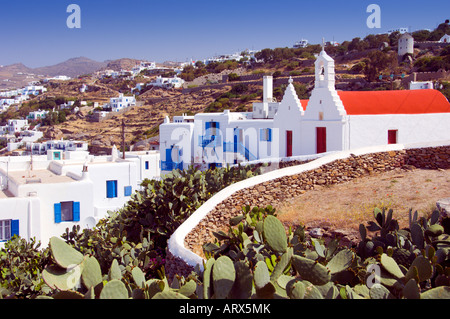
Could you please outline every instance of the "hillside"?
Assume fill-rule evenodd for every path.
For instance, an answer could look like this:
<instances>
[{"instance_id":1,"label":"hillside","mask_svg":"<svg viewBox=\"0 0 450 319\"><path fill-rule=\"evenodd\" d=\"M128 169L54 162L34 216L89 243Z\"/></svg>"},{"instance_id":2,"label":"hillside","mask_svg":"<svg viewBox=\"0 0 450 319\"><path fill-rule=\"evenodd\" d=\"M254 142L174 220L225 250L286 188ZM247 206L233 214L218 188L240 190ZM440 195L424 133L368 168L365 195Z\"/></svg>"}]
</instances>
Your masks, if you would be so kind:
<instances>
[{"instance_id":1,"label":"hillside","mask_svg":"<svg viewBox=\"0 0 450 319\"><path fill-rule=\"evenodd\" d=\"M65 75L71 77L76 77L80 75L89 74L94 72L106 66L106 62L98 62L85 57L79 57L73 58L58 64L50 66L41 67L33 69L34 73L39 74L50 76Z\"/></svg>"}]
</instances>

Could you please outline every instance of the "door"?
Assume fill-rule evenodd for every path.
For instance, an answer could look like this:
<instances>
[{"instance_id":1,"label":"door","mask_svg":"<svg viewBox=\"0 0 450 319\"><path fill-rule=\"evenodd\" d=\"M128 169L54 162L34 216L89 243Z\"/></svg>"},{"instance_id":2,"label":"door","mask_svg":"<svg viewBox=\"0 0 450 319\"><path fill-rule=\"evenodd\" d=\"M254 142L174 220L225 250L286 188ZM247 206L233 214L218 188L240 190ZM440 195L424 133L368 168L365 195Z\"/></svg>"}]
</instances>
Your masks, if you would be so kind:
<instances>
[{"instance_id":1,"label":"door","mask_svg":"<svg viewBox=\"0 0 450 319\"><path fill-rule=\"evenodd\" d=\"M395 130L388 130L388 144L397 144L397 132L399 131Z\"/></svg>"},{"instance_id":2,"label":"door","mask_svg":"<svg viewBox=\"0 0 450 319\"><path fill-rule=\"evenodd\" d=\"M286 131L286 157L291 157L292 155L292 145L293 143L292 138L292 131Z\"/></svg>"},{"instance_id":3,"label":"door","mask_svg":"<svg viewBox=\"0 0 450 319\"><path fill-rule=\"evenodd\" d=\"M326 146L326 127L316 127L316 146L317 154L326 152L327 151Z\"/></svg>"}]
</instances>

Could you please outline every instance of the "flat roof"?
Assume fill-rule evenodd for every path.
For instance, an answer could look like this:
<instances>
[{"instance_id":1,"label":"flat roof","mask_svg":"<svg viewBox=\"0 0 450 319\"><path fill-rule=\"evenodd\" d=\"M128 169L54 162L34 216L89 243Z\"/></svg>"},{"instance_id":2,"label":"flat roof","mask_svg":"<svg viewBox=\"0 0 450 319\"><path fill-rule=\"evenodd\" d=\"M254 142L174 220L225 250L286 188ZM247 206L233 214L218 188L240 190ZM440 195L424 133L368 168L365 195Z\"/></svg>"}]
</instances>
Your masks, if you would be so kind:
<instances>
[{"instance_id":1,"label":"flat roof","mask_svg":"<svg viewBox=\"0 0 450 319\"><path fill-rule=\"evenodd\" d=\"M8 174L10 180L20 185L29 184L57 183L63 183L72 182L75 180L65 175L58 175L49 170L45 169L39 170L15 171L10 171Z\"/></svg>"}]
</instances>

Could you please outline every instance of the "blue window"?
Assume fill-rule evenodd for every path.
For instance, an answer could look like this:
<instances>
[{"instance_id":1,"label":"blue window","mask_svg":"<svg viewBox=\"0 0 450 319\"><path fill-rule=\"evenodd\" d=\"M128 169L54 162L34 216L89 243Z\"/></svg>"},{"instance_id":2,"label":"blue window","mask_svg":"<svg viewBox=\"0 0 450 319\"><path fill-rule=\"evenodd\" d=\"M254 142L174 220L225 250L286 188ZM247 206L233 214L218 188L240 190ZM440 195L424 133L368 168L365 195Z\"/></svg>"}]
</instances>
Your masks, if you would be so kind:
<instances>
[{"instance_id":1,"label":"blue window","mask_svg":"<svg viewBox=\"0 0 450 319\"><path fill-rule=\"evenodd\" d=\"M148 170L149 168L149 161L145 161L145 169Z\"/></svg>"},{"instance_id":2,"label":"blue window","mask_svg":"<svg viewBox=\"0 0 450 319\"><path fill-rule=\"evenodd\" d=\"M207 122L205 123L205 127L206 135L218 135L218 131L216 130L220 129L220 123L218 122L210 121L212 122Z\"/></svg>"},{"instance_id":3,"label":"blue window","mask_svg":"<svg viewBox=\"0 0 450 319\"><path fill-rule=\"evenodd\" d=\"M9 240L15 235L19 236L19 220L0 220L0 241L5 241Z\"/></svg>"},{"instance_id":4,"label":"blue window","mask_svg":"<svg viewBox=\"0 0 450 319\"><path fill-rule=\"evenodd\" d=\"M55 223L68 222L76 222L80 221L80 202L67 201L67 202L54 203L54 215Z\"/></svg>"},{"instance_id":5,"label":"blue window","mask_svg":"<svg viewBox=\"0 0 450 319\"><path fill-rule=\"evenodd\" d=\"M131 196L132 192L132 186L125 186L124 189L124 196Z\"/></svg>"},{"instance_id":6,"label":"blue window","mask_svg":"<svg viewBox=\"0 0 450 319\"><path fill-rule=\"evenodd\" d=\"M107 191L107 198L115 198L118 196L117 193L117 180L109 180L111 181L106 181Z\"/></svg>"},{"instance_id":7,"label":"blue window","mask_svg":"<svg viewBox=\"0 0 450 319\"><path fill-rule=\"evenodd\" d=\"M268 128L264 129L260 129L260 141L266 141L271 142L272 140L272 129Z\"/></svg>"}]
</instances>

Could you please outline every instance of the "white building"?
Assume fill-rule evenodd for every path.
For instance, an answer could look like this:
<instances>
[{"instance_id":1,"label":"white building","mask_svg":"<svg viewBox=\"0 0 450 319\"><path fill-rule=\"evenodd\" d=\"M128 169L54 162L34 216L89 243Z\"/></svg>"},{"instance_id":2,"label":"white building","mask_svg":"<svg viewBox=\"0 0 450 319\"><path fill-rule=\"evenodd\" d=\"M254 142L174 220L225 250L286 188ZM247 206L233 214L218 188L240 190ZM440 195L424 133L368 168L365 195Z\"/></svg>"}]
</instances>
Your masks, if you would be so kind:
<instances>
[{"instance_id":1,"label":"white building","mask_svg":"<svg viewBox=\"0 0 450 319\"><path fill-rule=\"evenodd\" d=\"M441 43L450 43L450 35L446 34L438 41Z\"/></svg>"},{"instance_id":2,"label":"white building","mask_svg":"<svg viewBox=\"0 0 450 319\"><path fill-rule=\"evenodd\" d=\"M38 95L47 91L47 89L43 86L34 85L30 85L25 87L22 89L22 95Z\"/></svg>"},{"instance_id":3,"label":"white building","mask_svg":"<svg viewBox=\"0 0 450 319\"><path fill-rule=\"evenodd\" d=\"M147 85L167 88L180 88L185 82L183 79L179 78L175 75L171 78L157 76L154 82L147 83L149 84Z\"/></svg>"},{"instance_id":4,"label":"white building","mask_svg":"<svg viewBox=\"0 0 450 319\"><path fill-rule=\"evenodd\" d=\"M405 33L399 37L398 42L398 54L399 56L403 56L406 54L413 54L414 52L414 39L411 34L407 33Z\"/></svg>"},{"instance_id":5,"label":"white building","mask_svg":"<svg viewBox=\"0 0 450 319\"><path fill-rule=\"evenodd\" d=\"M106 105L109 108L111 108L112 112L117 112L125 108L136 105L136 100L134 95L132 96L126 96L125 97L123 93L119 93L119 97L112 98L110 99L110 103Z\"/></svg>"},{"instance_id":6,"label":"white building","mask_svg":"<svg viewBox=\"0 0 450 319\"><path fill-rule=\"evenodd\" d=\"M409 89L412 90L429 89L433 89L434 87L433 82L431 81L411 81L409 85Z\"/></svg>"},{"instance_id":7,"label":"white building","mask_svg":"<svg viewBox=\"0 0 450 319\"><path fill-rule=\"evenodd\" d=\"M292 47L297 48L304 48L308 46L308 40L304 39L300 39L302 40L295 42L294 46Z\"/></svg>"},{"instance_id":8,"label":"white building","mask_svg":"<svg viewBox=\"0 0 450 319\"><path fill-rule=\"evenodd\" d=\"M159 152L129 152L123 160L115 150L110 156L94 156L83 150L72 151L68 150L53 149L47 151L47 155L20 156L0 158L0 181L2 188L0 192L0 245L15 234L26 239L36 238L45 247L52 236L61 236L67 227L69 229L78 224L82 229L94 227L99 219L106 217L109 211L113 211L122 207L131 197L134 192L141 189L140 185L145 178L150 179L159 178Z\"/></svg>"},{"instance_id":9,"label":"white building","mask_svg":"<svg viewBox=\"0 0 450 319\"><path fill-rule=\"evenodd\" d=\"M48 110L40 110L36 111L33 111L28 114L27 119L31 121L36 121L45 118L46 116L49 112Z\"/></svg>"},{"instance_id":10,"label":"white building","mask_svg":"<svg viewBox=\"0 0 450 319\"><path fill-rule=\"evenodd\" d=\"M386 33L390 34L396 32L400 32L398 33L403 34L409 32L409 29L405 27L402 27L400 28L388 30L388 32Z\"/></svg>"},{"instance_id":11,"label":"white building","mask_svg":"<svg viewBox=\"0 0 450 319\"><path fill-rule=\"evenodd\" d=\"M315 61L315 85L309 100L299 100L291 79L281 102L274 102L272 98L272 78L267 76L264 80L263 99L262 103L255 103L251 113L241 113L225 111L221 113L203 113L192 116L175 117L172 123L167 116L160 128L161 168L162 174L175 168L186 168L190 165L195 165L202 169L261 159L291 157L396 143L416 143L445 140L450 136L450 103L439 91L432 89L385 91L336 91L335 86L335 68L334 61L323 49Z\"/></svg>"}]
</instances>

